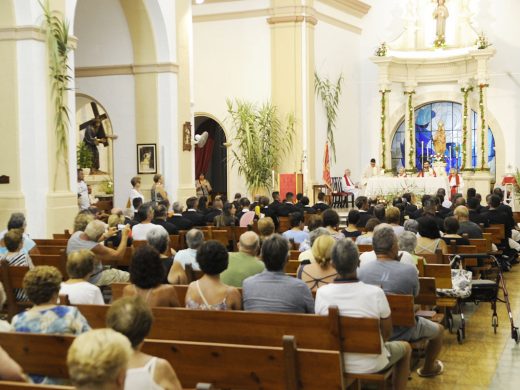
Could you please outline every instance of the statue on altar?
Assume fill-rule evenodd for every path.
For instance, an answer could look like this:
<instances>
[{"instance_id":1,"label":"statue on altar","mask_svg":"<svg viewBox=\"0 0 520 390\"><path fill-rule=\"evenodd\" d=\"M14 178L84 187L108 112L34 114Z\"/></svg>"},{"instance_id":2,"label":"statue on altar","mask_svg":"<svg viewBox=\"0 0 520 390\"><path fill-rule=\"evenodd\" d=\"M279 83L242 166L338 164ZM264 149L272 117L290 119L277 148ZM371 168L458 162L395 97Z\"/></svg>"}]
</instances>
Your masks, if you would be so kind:
<instances>
[{"instance_id":1,"label":"statue on altar","mask_svg":"<svg viewBox=\"0 0 520 390\"><path fill-rule=\"evenodd\" d=\"M445 4L445 0L437 0L437 7L433 14L433 18L436 19L436 43L441 45L445 43L446 20L449 16L449 12Z\"/></svg>"},{"instance_id":2,"label":"statue on altar","mask_svg":"<svg viewBox=\"0 0 520 390\"><path fill-rule=\"evenodd\" d=\"M444 154L446 150L446 134L444 124L442 121L440 121L437 128L437 132L433 138L434 148L435 151L437 155L444 156Z\"/></svg>"}]
</instances>

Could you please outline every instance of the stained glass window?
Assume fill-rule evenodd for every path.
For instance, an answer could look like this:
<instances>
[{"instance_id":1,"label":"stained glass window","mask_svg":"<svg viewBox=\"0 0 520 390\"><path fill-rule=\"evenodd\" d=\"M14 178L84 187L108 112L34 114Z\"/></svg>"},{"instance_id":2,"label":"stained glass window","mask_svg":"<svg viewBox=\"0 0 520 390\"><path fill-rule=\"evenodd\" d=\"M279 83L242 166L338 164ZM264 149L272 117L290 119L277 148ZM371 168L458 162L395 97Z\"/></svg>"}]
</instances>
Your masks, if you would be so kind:
<instances>
[{"instance_id":1,"label":"stained glass window","mask_svg":"<svg viewBox=\"0 0 520 390\"><path fill-rule=\"evenodd\" d=\"M462 155L461 147L462 137L462 105L458 103L445 101L431 103L421 106L415 110L415 137L416 159L415 163L417 170L422 169L422 163L427 160L431 160L432 155L435 154L433 141L440 123L442 122L444 126L446 135L446 150L444 154L447 165L446 169L448 173L451 167L460 168ZM391 146L392 168L396 170L401 167L405 166L405 123L403 118L393 138ZM469 126L472 132L472 146L471 150L472 162L472 167L476 167L476 146L475 141L477 122L478 117L475 111L471 110ZM489 127L487 138L489 149L488 161L492 172L494 175L495 147L494 138L491 130Z\"/></svg>"}]
</instances>

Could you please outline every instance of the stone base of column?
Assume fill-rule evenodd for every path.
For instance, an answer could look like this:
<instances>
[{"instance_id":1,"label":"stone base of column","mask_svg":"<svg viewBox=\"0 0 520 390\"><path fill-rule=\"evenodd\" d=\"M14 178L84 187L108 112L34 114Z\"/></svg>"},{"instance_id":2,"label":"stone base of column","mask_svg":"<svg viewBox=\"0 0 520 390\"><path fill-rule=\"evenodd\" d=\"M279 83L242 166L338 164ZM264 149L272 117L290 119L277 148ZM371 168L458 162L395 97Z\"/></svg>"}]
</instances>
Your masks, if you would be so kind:
<instances>
[{"instance_id":1,"label":"stone base of column","mask_svg":"<svg viewBox=\"0 0 520 390\"><path fill-rule=\"evenodd\" d=\"M76 194L69 192L57 192L53 193L49 193L46 198L47 202L46 219L47 217L46 230L46 237L34 237L37 238L52 238L53 233L63 233L65 229L69 229L72 232L75 217L79 211Z\"/></svg>"}]
</instances>

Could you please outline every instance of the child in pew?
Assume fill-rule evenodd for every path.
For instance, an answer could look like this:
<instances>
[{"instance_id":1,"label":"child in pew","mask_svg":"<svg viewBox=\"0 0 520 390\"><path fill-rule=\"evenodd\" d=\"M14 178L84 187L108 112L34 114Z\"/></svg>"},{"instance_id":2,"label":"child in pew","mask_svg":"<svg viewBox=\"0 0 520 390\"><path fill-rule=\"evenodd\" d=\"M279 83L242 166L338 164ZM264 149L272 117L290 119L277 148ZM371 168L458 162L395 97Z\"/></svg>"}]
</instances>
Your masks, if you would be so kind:
<instances>
[{"instance_id":1,"label":"child in pew","mask_svg":"<svg viewBox=\"0 0 520 390\"><path fill-rule=\"evenodd\" d=\"M81 304L104 304L103 297L100 288L88 282L94 270L95 254L91 251L86 249L73 252L68 255L66 267L69 279L61 284L59 295L67 295L70 303L74 305Z\"/></svg>"},{"instance_id":2,"label":"child in pew","mask_svg":"<svg viewBox=\"0 0 520 390\"><path fill-rule=\"evenodd\" d=\"M106 320L107 326L123 334L130 340L133 350L126 372L125 390L139 390L143 389L158 390L162 389L171 390L181 390L182 387L174 370L168 361L145 354L140 351L141 347L151 328L153 321L153 315L150 308L146 304L141 297L126 297L115 301L108 311Z\"/></svg>"},{"instance_id":3,"label":"child in pew","mask_svg":"<svg viewBox=\"0 0 520 390\"><path fill-rule=\"evenodd\" d=\"M186 307L191 309L208 310L242 310L242 305L240 292L236 288L226 285L220 281L220 274L227 269L229 256L227 251L223 244L214 240L210 240L203 243L197 251L196 260L204 274L201 279L190 283L186 293Z\"/></svg>"},{"instance_id":4,"label":"child in pew","mask_svg":"<svg viewBox=\"0 0 520 390\"><path fill-rule=\"evenodd\" d=\"M49 334L61 334L78 335L91 329L87 321L76 307L57 305L58 298L62 276L57 268L50 266L38 266L27 272L23 280L23 286L30 301L34 306L30 309L14 316L12 320L12 327L17 332ZM65 382L62 379L31 375L31 379L36 383L47 384L60 384Z\"/></svg>"},{"instance_id":5,"label":"child in pew","mask_svg":"<svg viewBox=\"0 0 520 390\"><path fill-rule=\"evenodd\" d=\"M67 364L70 378L76 389L80 390L103 389L112 389L123 390L125 386L126 371L132 352L130 343L126 337L111 329L96 329L83 334L77 337L70 346L67 356Z\"/></svg>"}]
</instances>

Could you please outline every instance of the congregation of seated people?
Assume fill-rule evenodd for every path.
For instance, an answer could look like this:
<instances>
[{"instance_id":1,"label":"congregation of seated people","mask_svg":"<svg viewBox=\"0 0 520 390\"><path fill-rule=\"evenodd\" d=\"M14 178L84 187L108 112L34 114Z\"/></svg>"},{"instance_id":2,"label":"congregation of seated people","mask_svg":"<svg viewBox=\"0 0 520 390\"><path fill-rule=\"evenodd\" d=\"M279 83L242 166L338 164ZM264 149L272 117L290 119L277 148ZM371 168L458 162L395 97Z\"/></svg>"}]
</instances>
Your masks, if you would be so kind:
<instances>
[{"instance_id":1,"label":"congregation of seated people","mask_svg":"<svg viewBox=\"0 0 520 390\"><path fill-rule=\"evenodd\" d=\"M27 266L22 288L13 292L18 302L30 302L30 309L19 312L10 322L0 321L0 331L76 335L67 358L70 380L77 388L102 388L107 382L120 389L156 388L181 389L178 374L168 361L140 352L152 325L154 307L184 307L191 310L215 311L234 310L327 315L330 306L337 306L342 316L380 319L382 349L380 355L346 354L344 371L355 373L377 373L394 366L393 383L395 389L405 389L410 375L411 345L419 341L425 342L424 359L416 373L424 377L436 377L444 372L444 364L438 358L443 346L444 326L420 316L413 327L392 326L391 311L386 294L419 295L419 272L417 266L422 254L450 254L450 247L470 244L469 239L483 238L483 229L491 225L503 225L505 236L499 246L502 251L501 266L506 271L517 262L520 238L510 207L503 202L503 194L499 188L486 197L487 205L482 207L473 188L466 195L458 194L448 200L442 188L436 194L424 195L418 202L413 194L406 193L390 202L358 196L343 225L337 211L327 205L325 193L320 192L313 207L306 195L288 192L283 200L276 190L271 197L258 196L252 201L238 193L233 202L220 195L210 202L206 196L187 198L185 212L181 203L143 202L142 196L132 199L132 213L114 209L106 215L97 210L82 210L76 215L64 252L67 275L48 265L34 266L30 255L39 253L39 247L26 231L24 214L13 213L0 237L0 259L10 267ZM63 383L63 379L27 374L0 346L0 379L50 384ZM111 305L107 315L107 329L94 331L75 304ZM215 240L206 240L204 232L209 227L234 229L242 226L247 230L227 245ZM170 237L183 232L184 245L177 252L170 244ZM111 298L111 285L123 283L122 299ZM285 273L289 261L299 261L296 274ZM129 266L118 266L130 248L132 252ZM185 296L178 297L175 285L186 287ZM0 283L0 307L4 307L5 291ZM60 302L59 296L67 296L70 306ZM195 281L189 272L198 273Z\"/></svg>"}]
</instances>

